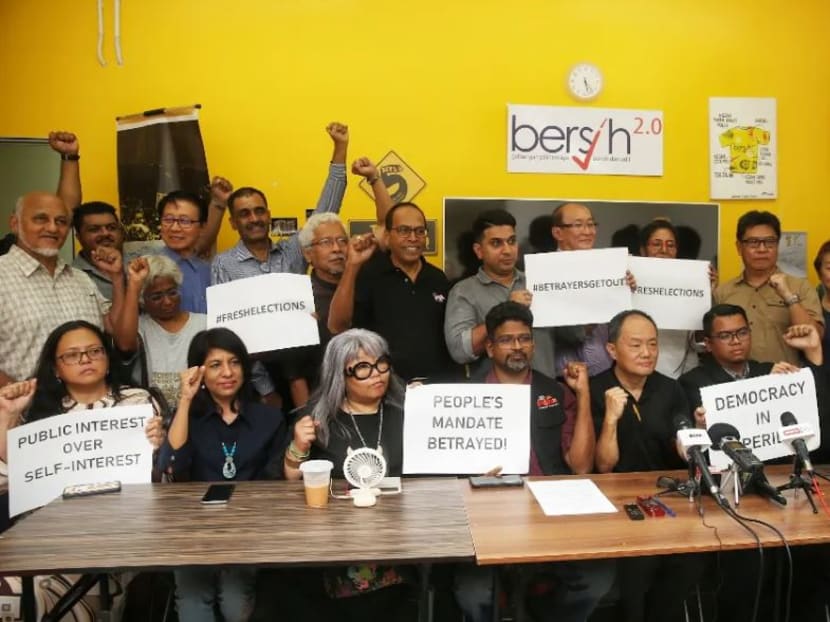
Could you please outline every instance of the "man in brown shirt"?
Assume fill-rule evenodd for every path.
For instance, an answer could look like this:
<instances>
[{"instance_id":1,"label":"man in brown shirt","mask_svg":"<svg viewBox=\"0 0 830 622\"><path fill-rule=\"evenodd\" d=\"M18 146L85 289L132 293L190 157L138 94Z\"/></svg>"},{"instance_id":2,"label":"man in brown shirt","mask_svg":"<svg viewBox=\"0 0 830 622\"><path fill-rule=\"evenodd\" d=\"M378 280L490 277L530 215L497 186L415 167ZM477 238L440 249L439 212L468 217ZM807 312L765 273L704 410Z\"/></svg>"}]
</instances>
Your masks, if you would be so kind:
<instances>
[{"instance_id":1,"label":"man in brown shirt","mask_svg":"<svg viewBox=\"0 0 830 622\"><path fill-rule=\"evenodd\" d=\"M779 219L771 212L751 211L744 214L738 221L736 246L744 266L742 274L718 287L714 293L715 304L727 303L740 306L746 311L752 333L751 358L763 362L787 361L794 364L799 364L799 352L785 343L784 334L789 326L801 324L814 325L821 336L824 330L822 311L817 294L807 280L783 273L777 266L779 240L781 231Z\"/></svg>"}]
</instances>

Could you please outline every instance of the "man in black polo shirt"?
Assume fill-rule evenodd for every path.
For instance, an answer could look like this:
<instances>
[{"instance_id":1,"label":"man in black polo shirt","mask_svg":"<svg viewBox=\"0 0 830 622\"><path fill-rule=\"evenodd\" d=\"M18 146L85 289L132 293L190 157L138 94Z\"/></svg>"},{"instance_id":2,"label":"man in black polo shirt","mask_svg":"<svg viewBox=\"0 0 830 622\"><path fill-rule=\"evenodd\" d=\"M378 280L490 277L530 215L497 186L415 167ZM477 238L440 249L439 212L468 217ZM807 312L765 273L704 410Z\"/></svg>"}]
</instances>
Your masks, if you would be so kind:
<instances>
[{"instance_id":1,"label":"man in black polo shirt","mask_svg":"<svg viewBox=\"0 0 830 622\"><path fill-rule=\"evenodd\" d=\"M612 368L590 379L591 406L597 432L596 466L599 473L681 469L685 465L676 448L673 417L689 412L683 391L676 381L655 371L658 353L657 327L649 316L639 310L628 310L618 314L609 322L607 350L614 362ZM619 560L618 570L624 622L683 620L683 601L703 572L703 557L696 555L667 555L654 557L627 558Z\"/></svg>"},{"instance_id":2,"label":"man in black polo shirt","mask_svg":"<svg viewBox=\"0 0 830 622\"><path fill-rule=\"evenodd\" d=\"M565 371L565 382L568 388L531 367L534 351L532 314L526 305L507 300L493 307L485 316L486 339L485 350L492 363L492 367L482 369L473 381L489 383L531 384L531 436L530 475L581 474L589 472L593 465L595 438L591 416L587 367L584 363L570 362ZM522 575L540 579L552 578L555 585L552 597L530 601L539 607L534 619L561 622L584 622L614 582L615 564L609 560L588 561L533 565L521 568ZM457 569L455 584L456 599L470 622L492 621L492 603L493 569L468 564Z\"/></svg>"},{"instance_id":3,"label":"man in black polo shirt","mask_svg":"<svg viewBox=\"0 0 830 622\"><path fill-rule=\"evenodd\" d=\"M385 220L387 253L376 251L372 253L368 236L356 241L357 248L350 248L345 269L330 306L329 328L334 335L354 326L373 330L388 340L396 373L406 380L417 378L445 381L461 374L450 358L444 339L444 316L449 284L445 274L422 258L426 242L426 221L423 213L414 203L398 203L387 212Z\"/></svg>"},{"instance_id":4,"label":"man in black polo shirt","mask_svg":"<svg viewBox=\"0 0 830 622\"><path fill-rule=\"evenodd\" d=\"M704 358L699 366L680 376L678 380L684 390L690 407L695 409L701 406L700 388L707 386L770 374L797 371L798 367L786 361L772 362L760 362L750 358L752 336L745 310L737 305L718 303L703 315L704 345L709 356ZM793 325L784 332L783 339L787 346L800 351L816 375L817 388L822 375L819 369L823 361L821 339L813 325Z\"/></svg>"}]
</instances>

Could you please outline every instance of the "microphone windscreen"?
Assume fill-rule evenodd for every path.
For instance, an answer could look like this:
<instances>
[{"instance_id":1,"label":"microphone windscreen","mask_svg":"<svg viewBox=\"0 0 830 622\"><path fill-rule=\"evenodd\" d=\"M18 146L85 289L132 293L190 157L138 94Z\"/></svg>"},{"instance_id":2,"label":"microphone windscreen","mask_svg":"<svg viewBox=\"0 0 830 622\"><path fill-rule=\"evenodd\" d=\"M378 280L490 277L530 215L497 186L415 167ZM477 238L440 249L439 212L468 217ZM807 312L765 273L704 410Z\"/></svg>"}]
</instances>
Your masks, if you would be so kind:
<instances>
[{"instance_id":1,"label":"microphone windscreen","mask_svg":"<svg viewBox=\"0 0 830 622\"><path fill-rule=\"evenodd\" d=\"M797 421L794 415L790 411L786 411L781 414L780 421L783 426L796 425Z\"/></svg>"},{"instance_id":2,"label":"microphone windscreen","mask_svg":"<svg viewBox=\"0 0 830 622\"><path fill-rule=\"evenodd\" d=\"M725 423L716 423L709 428L708 431L712 444L715 449L720 449L721 442L724 438L729 437L740 439L740 434L735 426Z\"/></svg>"}]
</instances>

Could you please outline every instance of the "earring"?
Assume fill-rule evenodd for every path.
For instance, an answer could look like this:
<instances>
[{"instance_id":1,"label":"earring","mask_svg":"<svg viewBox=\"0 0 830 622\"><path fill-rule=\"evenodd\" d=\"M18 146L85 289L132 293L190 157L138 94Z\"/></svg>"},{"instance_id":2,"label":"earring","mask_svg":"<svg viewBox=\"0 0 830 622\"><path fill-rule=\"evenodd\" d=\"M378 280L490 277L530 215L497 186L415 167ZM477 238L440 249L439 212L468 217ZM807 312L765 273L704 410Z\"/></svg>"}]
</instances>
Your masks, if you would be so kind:
<instances>
[{"instance_id":1,"label":"earring","mask_svg":"<svg viewBox=\"0 0 830 622\"><path fill-rule=\"evenodd\" d=\"M61 384L63 382L62 379L58 376L56 376L56 379L59 384Z\"/></svg>"}]
</instances>

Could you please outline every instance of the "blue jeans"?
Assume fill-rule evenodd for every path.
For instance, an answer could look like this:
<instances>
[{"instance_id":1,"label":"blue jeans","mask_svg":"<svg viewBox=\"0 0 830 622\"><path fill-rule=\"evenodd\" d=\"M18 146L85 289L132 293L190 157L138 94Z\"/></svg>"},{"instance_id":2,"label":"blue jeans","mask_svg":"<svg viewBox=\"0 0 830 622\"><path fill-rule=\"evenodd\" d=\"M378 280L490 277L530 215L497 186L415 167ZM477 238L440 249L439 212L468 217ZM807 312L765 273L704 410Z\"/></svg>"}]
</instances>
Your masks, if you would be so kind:
<instances>
[{"instance_id":1,"label":"blue jeans","mask_svg":"<svg viewBox=\"0 0 830 622\"><path fill-rule=\"evenodd\" d=\"M602 598L612 587L615 577L615 564L613 560L592 560L588 561L566 562L522 566L520 571L532 573L536 570L544 570L545 575L552 575L557 582L556 595L553 606L545 611L545 620L555 620L559 622L585 622ZM498 568L467 565L456 568L454 591L458 605L471 622L490 622L493 618L493 605L495 600L493 592L494 574ZM526 595L518 595L521 599Z\"/></svg>"},{"instance_id":2,"label":"blue jeans","mask_svg":"<svg viewBox=\"0 0 830 622\"><path fill-rule=\"evenodd\" d=\"M214 620L214 607L218 603L223 619L227 622L246 622L253 612L254 602L256 571L252 569L230 569L224 570L204 569L175 570L176 590L176 603L180 622L202 622Z\"/></svg>"}]
</instances>

